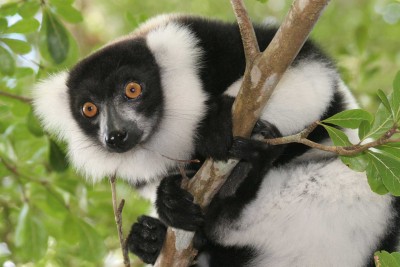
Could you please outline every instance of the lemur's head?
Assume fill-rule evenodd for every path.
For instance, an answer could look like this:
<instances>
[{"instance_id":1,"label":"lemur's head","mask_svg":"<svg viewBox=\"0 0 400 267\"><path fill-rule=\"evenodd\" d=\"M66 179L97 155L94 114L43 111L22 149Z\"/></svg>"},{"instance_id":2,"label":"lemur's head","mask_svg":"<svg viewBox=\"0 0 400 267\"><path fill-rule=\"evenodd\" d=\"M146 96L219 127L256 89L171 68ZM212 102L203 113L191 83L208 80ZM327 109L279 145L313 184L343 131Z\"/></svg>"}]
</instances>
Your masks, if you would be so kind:
<instances>
[{"instance_id":1,"label":"lemur's head","mask_svg":"<svg viewBox=\"0 0 400 267\"><path fill-rule=\"evenodd\" d=\"M135 148L139 144L144 144L155 132L163 113L164 105L164 94L161 89L160 72L159 68L154 57L146 46L144 40L127 40L109 46L97 52L80 62L71 70L67 81L68 93L70 99L69 104L73 117L83 132L99 145L111 152L123 153Z\"/></svg>"},{"instance_id":2,"label":"lemur's head","mask_svg":"<svg viewBox=\"0 0 400 267\"><path fill-rule=\"evenodd\" d=\"M167 173L169 169L176 167L176 161L170 159L189 159L194 149L196 130L205 113L207 96L202 89L198 71L199 51L196 39L188 29L164 18L161 25L153 24L153 28L146 26L146 31L131 35L104 47L81 61L68 72L63 72L44 81L36 86L34 92L34 110L41 120L45 129L67 143L69 157L73 165L86 176L95 180L115 174L133 183L151 179L158 179Z\"/></svg>"}]
</instances>

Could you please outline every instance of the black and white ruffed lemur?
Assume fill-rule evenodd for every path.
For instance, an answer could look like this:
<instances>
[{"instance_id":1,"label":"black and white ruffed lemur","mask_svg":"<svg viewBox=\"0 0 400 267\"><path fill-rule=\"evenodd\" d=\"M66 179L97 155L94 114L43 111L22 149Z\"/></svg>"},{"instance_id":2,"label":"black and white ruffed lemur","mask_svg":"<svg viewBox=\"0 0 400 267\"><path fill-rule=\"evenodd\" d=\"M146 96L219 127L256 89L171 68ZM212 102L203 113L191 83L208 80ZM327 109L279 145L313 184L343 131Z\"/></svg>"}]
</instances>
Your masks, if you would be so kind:
<instances>
[{"instance_id":1,"label":"black and white ruffed lemur","mask_svg":"<svg viewBox=\"0 0 400 267\"><path fill-rule=\"evenodd\" d=\"M110 43L82 60L70 70L51 77L34 88L34 107L46 130L55 134L68 144L68 156L73 166L81 173L95 181L115 173L154 201L159 218L143 216L133 225L128 244L130 249L147 263L155 262L165 236L166 225L200 233L203 241L197 261L197 266L372 266L372 252L382 249L393 251L398 247L400 201L389 195L379 196L371 192L364 173L356 173L349 169L334 155L312 149L300 144L292 144L285 146L271 146L259 141L258 137L275 137L297 133L316 121L357 106L352 96L340 78L332 62L310 41L306 42L294 62L283 76L261 116L250 139L232 138L231 119L231 107L240 85L245 66L242 42L237 24L186 15L162 15L149 20L131 34ZM208 157L221 161L233 156L242 159L205 213L194 203L191 195L180 188L180 179L177 160L203 159ZM255 25L255 31L261 51L266 48L276 30L265 25ZM309 137L316 142L329 143L328 133L318 127ZM188 164L185 169L188 175L193 175L201 164ZM348 134L356 139L354 132Z\"/></svg>"}]
</instances>

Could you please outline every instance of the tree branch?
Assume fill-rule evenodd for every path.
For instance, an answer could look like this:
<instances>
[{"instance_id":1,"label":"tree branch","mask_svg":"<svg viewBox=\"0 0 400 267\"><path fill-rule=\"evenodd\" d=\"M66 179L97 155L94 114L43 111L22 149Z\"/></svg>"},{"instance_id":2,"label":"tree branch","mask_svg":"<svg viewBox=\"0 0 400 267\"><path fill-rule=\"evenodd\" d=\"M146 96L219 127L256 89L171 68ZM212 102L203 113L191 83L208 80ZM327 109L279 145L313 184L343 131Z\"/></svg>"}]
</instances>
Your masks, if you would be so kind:
<instances>
[{"instance_id":1,"label":"tree branch","mask_svg":"<svg viewBox=\"0 0 400 267\"><path fill-rule=\"evenodd\" d=\"M30 98L25 97L14 94L8 93L9 92L0 91L0 96L3 96L17 100L27 104L31 104L32 103L32 99Z\"/></svg>"},{"instance_id":2,"label":"tree branch","mask_svg":"<svg viewBox=\"0 0 400 267\"><path fill-rule=\"evenodd\" d=\"M379 146L384 144L391 143L395 143L400 142L400 138L398 139L391 139L392 136L397 133L397 126L396 124L378 139L364 144L357 144L349 146L333 146L323 145L312 141L307 138L310 133L315 129L319 122L315 122L307 128L299 133L294 135L271 139L265 139L265 142L272 145L279 145L293 143L300 143L308 146L314 148L325 151L330 152L337 154L341 156L353 156L365 151L370 148Z\"/></svg>"},{"instance_id":3,"label":"tree branch","mask_svg":"<svg viewBox=\"0 0 400 267\"><path fill-rule=\"evenodd\" d=\"M319 15L330 0L296 0L274 38L268 47L262 54L258 52L258 47L253 28L244 6L243 0L231 0L239 26L242 37L246 60L246 69L241 87L233 107L233 132L234 136L248 137L260 115L273 90L286 70L291 64L307 38L313 26L317 22ZM223 184L238 161L232 158L226 162L216 162L208 158L201 168L191 180L186 188L194 197L195 201L203 208L207 206ZM154 266L162 267L188 267L197 253L193 248L192 239L195 233L169 228L164 246Z\"/></svg>"},{"instance_id":4,"label":"tree branch","mask_svg":"<svg viewBox=\"0 0 400 267\"><path fill-rule=\"evenodd\" d=\"M239 1L231 0L231 4L236 17L241 34L243 45L246 48L244 49L246 61L246 66L250 65L260 53L260 52L256 36L253 28L252 23L245 7L243 1Z\"/></svg>"},{"instance_id":5,"label":"tree branch","mask_svg":"<svg viewBox=\"0 0 400 267\"><path fill-rule=\"evenodd\" d=\"M121 248L123 256L123 259L125 267L130 267L130 262L128 250L126 243L126 241L124 238L122 228L122 212L125 202L123 198L118 206L117 205L117 197L115 183L116 177L115 175L111 177L110 176L110 180L112 196L112 200L114 215L118 231L118 234Z\"/></svg>"},{"instance_id":6,"label":"tree branch","mask_svg":"<svg viewBox=\"0 0 400 267\"><path fill-rule=\"evenodd\" d=\"M19 172L16 167L10 164L4 159L0 156L0 163L2 162L8 171L12 173L15 177L20 188L22 195L22 199L25 203L29 202L29 199L25 190L24 183L22 182L20 178L21 174Z\"/></svg>"}]
</instances>

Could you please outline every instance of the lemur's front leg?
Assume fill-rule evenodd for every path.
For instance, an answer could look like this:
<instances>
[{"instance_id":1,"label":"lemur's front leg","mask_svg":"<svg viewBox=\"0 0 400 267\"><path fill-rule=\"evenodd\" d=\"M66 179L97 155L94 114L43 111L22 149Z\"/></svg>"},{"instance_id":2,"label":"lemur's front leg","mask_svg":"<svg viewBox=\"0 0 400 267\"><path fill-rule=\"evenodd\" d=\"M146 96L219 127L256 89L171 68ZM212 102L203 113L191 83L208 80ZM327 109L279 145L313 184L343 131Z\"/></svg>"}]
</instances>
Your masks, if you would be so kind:
<instances>
[{"instance_id":1,"label":"lemur's front leg","mask_svg":"<svg viewBox=\"0 0 400 267\"><path fill-rule=\"evenodd\" d=\"M154 263L162 247L166 232L166 226L170 226L184 230L196 232L195 239L195 246L199 249L207 244L207 237L203 234L204 230L205 220L212 220L213 213L221 213L218 209L229 202L221 201L220 196L216 196L217 200L213 200L213 204L205 217L199 205L193 202L193 196L181 187L182 176L178 175L163 178L158 188L157 193L156 207L160 220L143 215L133 226L128 238L128 246L131 252L137 255L146 263ZM250 139L242 138L235 138L231 150L227 153L232 157L244 159L228 178L228 183L233 179L239 178L242 182L253 172L258 172L261 165L258 161L268 160L271 162L279 155L282 148L274 148L262 142ZM253 135L261 135L267 138L272 138L280 136L279 131L272 125L268 123L259 121L256 126ZM237 184L237 190L240 191L243 186ZM257 180L250 183L257 183Z\"/></svg>"}]
</instances>

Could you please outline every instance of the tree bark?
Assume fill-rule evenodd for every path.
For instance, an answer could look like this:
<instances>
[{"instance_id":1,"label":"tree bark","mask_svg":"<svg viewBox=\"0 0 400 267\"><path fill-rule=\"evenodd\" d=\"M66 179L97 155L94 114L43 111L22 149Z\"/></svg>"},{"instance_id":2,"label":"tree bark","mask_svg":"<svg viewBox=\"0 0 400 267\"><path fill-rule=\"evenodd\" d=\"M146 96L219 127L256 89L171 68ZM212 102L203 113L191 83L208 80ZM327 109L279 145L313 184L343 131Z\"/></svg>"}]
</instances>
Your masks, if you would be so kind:
<instances>
[{"instance_id":1,"label":"tree bark","mask_svg":"<svg viewBox=\"0 0 400 267\"><path fill-rule=\"evenodd\" d=\"M261 53L258 47L252 25L242 0L230 0L240 27L246 59L246 68L241 88L233 106L233 136L249 137L254 126L278 82L288 67L292 63L329 0L295 0L290 10L275 36L265 51ZM219 162L208 158L193 178L184 187L194 196L195 202L203 208L207 207L239 160L231 159L226 162ZM162 250L155 264L158 267L188 267L198 252L193 248L192 240L194 233L176 229L168 228L166 240Z\"/></svg>"}]
</instances>

